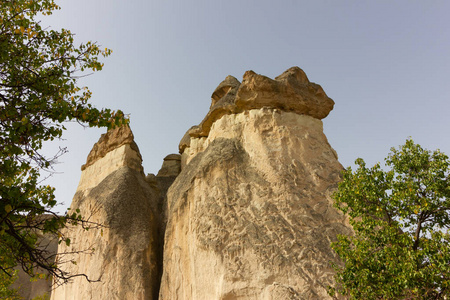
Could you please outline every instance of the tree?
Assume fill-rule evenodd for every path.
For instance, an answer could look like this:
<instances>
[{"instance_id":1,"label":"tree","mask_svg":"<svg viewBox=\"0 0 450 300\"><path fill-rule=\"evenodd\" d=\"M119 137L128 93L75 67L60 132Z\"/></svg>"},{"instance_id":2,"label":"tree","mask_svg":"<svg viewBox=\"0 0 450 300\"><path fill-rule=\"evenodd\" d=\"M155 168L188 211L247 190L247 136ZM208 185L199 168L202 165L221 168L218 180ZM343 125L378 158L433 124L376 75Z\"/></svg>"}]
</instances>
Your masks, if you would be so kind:
<instances>
[{"instance_id":1,"label":"tree","mask_svg":"<svg viewBox=\"0 0 450 300\"><path fill-rule=\"evenodd\" d=\"M356 159L357 169L353 172L350 167L343 172L343 179L334 195L335 206L348 216L354 231L353 236L339 236L337 242L333 243L332 247L344 262L344 266L335 266L337 286L330 291L330 295L337 293L355 299L443 299L450 294L450 166L449 158L438 150L433 152L424 149L409 139L405 144L397 149L393 148L385 161L390 170L385 172L378 164L368 169L362 159Z\"/></svg>"},{"instance_id":2,"label":"tree","mask_svg":"<svg viewBox=\"0 0 450 300\"><path fill-rule=\"evenodd\" d=\"M87 126L107 127L111 128L128 122L121 111L114 112L109 109L96 109L88 101L92 95L88 88L77 86L77 79L87 71L99 71L103 65L98 58L107 56L112 52L108 49L102 50L96 43L88 42L78 46L74 46L74 35L68 30L57 31L42 27L36 17L48 15L60 8L51 0L1 0L0 5L0 271L9 276L13 274L14 267L18 265L27 273L32 276L44 270L56 279L65 281L74 276L78 276L83 274L68 274L59 269L54 262L54 257L47 251L46 246L38 242L38 234L53 234L60 237L60 242L70 244L70 238L63 235L61 230L68 224L86 224L77 211L59 217L52 209L56 204L53 187L39 184L39 177L42 170L50 170L56 158L65 151L58 153L53 157L45 157L42 153L42 146L44 142L61 138L65 121L76 121Z\"/></svg>"},{"instance_id":3,"label":"tree","mask_svg":"<svg viewBox=\"0 0 450 300\"><path fill-rule=\"evenodd\" d=\"M18 290L10 287L17 278L17 271L12 274L7 274L3 272L0 272L0 299L13 300L17 300L22 299L19 294Z\"/></svg>"}]
</instances>

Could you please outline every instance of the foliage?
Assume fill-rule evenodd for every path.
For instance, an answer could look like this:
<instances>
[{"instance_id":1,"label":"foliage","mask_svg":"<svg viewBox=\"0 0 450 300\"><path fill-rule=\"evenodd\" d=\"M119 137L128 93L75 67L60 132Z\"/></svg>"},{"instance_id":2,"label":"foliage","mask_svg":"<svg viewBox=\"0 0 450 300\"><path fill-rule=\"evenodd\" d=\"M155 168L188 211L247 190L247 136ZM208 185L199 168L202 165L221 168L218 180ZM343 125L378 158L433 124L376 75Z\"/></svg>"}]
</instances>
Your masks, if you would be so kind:
<instances>
[{"instance_id":1,"label":"foliage","mask_svg":"<svg viewBox=\"0 0 450 300\"><path fill-rule=\"evenodd\" d=\"M101 70L103 65L98 58L102 56L107 56L112 52L107 49L102 50L96 43L88 42L78 46L74 45L74 35L68 30L57 31L42 27L37 19L41 15L49 15L59 7L51 0L1 0L0 5L0 273L12 275L14 266L18 264L32 277L45 270L56 279L66 280L78 274L66 274L54 264L54 259L43 244L38 242L37 233L60 235L60 240L70 245L70 239L61 234L61 230L69 223L84 223L77 211L59 217L51 210L56 204L53 187L40 184L39 178L41 170L51 170L54 160L65 151L63 150L52 157L45 157L42 153L43 142L61 138L64 127L63 122L74 121L90 126L101 126L111 128L128 122L121 111L114 112L109 109L97 109L87 102L92 95L88 88L77 86L77 79L87 71Z\"/></svg>"},{"instance_id":2,"label":"foliage","mask_svg":"<svg viewBox=\"0 0 450 300\"><path fill-rule=\"evenodd\" d=\"M22 299L19 294L17 289L12 288L10 287L14 282L17 278L17 271L15 271L11 276L3 272L0 272L0 299L13 300L17 300Z\"/></svg>"},{"instance_id":3,"label":"foliage","mask_svg":"<svg viewBox=\"0 0 450 300\"><path fill-rule=\"evenodd\" d=\"M20 300L25 299L20 295L19 290L20 287L15 288L11 286L18 278L18 270L15 270L11 276L10 275L3 272L0 272L0 299L7 300ZM44 293L44 294L33 298L32 300L49 300L50 298L51 297L47 294L49 293Z\"/></svg>"},{"instance_id":4,"label":"foliage","mask_svg":"<svg viewBox=\"0 0 450 300\"><path fill-rule=\"evenodd\" d=\"M386 166L392 168L388 171L382 170L379 164L368 169L362 159L355 160L358 167L354 172L349 168L343 172L343 180L334 196L336 207L349 216L350 223L354 230L354 236L339 236L338 241L331 245L344 262L345 266L336 266L338 287L331 290L331 294L336 292L354 299L441 299L450 294L450 174L450 162L448 156L438 150L433 152L424 149L408 139L405 144L398 149L392 148L390 154L386 159Z\"/></svg>"}]
</instances>

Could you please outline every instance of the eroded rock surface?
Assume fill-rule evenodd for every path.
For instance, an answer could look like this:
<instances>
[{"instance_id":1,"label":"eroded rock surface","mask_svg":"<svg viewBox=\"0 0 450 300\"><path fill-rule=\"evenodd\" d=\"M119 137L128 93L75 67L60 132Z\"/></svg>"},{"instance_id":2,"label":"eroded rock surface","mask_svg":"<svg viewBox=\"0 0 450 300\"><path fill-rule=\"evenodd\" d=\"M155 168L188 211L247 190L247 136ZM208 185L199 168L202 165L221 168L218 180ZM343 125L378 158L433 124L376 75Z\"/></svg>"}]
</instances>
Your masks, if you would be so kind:
<instances>
[{"instance_id":1,"label":"eroded rock surface","mask_svg":"<svg viewBox=\"0 0 450 300\"><path fill-rule=\"evenodd\" d=\"M178 154L170 154L165 157L163 161L163 164L157 175L157 177L177 177L181 170L181 156Z\"/></svg>"},{"instance_id":2,"label":"eroded rock surface","mask_svg":"<svg viewBox=\"0 0 450 300\"><path fill-rule=\"evenodd\" d=\"M71 210L80 209L82 216L92 222L91 227L88 232L80 226L70 228L67 233L72 241L69 247L61 244L58 250L60 262L67 261L61 267L72 274L86 274L89 279L98 282L89 282L83 277L75 277L72 282L59 287L52 293L52 299L96 300L107 299L157 299L159 286L158 255L159 240L158 233L160 215L157 211L159 196L144 179L141 163L141 157L134 143L131 131L128 127L122 127L102 135L89 156L87 164L82 173L80 183L71 206ZM69 254L64 253L81 251L81 253ZM95 228L95 224L101 224L100 228Z\"/></svg>"},{"instance_id":3,"label":"eroded rock surface","mask_svg":"<svg viewBox=\"0 0 450 300\"><path fill-rule=\"evenodd\" d=\"M304 71L297 67L292 67L279 76L274 79L248 71L244 74L242 83L232 76L227 76L225 80L218 86L211 96L212 100L210 109L203 121L197 126L191 128L188 132L190 137L207 137L212 124L224 115L240 113L247 110L265 107L270 107L307 115L320 119L325 118L333 108L335 102L327 96L321 86L309 81ZM182 151L188 141L184 138L180 144L180 151Z\"/></svg>"},{"instance_id":4,"label":"eroded rock surface","mask_svg":"<svg viewBox=\"0 0 450 300\"><path fill-rule=\"evenodd\" d=\"M117 129L102 136L89 155L71 208L77 209L92 222L106 225L101 229L71 228L72 245L59 247L59 254L95 248L95 252L78 255L63 255L64 260L78 262L63 266L73 274L85 274L97 282L90 283L81 277L57 289L52 295L53 300L68 299L220 299L224 300L241 299L328 299L326 289L334 280L330 263L339 261L329 245L338 234L351 232L346 220L332 206L331 194L337 187L342 167L323 132L321 119L328 115L334 104L319 85L310 82L301 68L293 67L274 79L248 71L241 82L229 75L213 92L210 110L201 123L189 129L179 144L180 155L167 155L159 173L144 176L141 156L128 127Z\"/></svg>"},{"instance_id":5,"label":"eroded rock surface","mask_svg":"<svg viewBox=\"0 0 450 300\"><path fill-rule=\"evenodd\" d=\"M338 233L349 233L345 220L332 206L331 194L337 186L342 168L335 152L330 146L323 132L321 119L332 109L333 103L318 85L310 83L300 68L292 68L273 80L251 72L246 73L242 84L238 85L234 79L228 77L213 94L211 110L201 124L191 129L179 145L182 155L182 171L167 193L168 221L165 236L163 272L159 299L328 299L326 288L333 280L333 272L329 263L338 259L329 246ZM218 115L213 110L221 104L221 99L225 99Z\"/></svg>"},{"instance_id":6,"label":"eroded rock surface","mask_svg":"<svg viewBox=\"0 0 450 300\"><path fill-rule=\"evenodd\" d=\"M107 155L114 151L118 149L123 149L122 145L128 145L129 148L133 150L137 158L133 160L128 157L120 155L114 155L118 158L122 159L125 163L132 164L132 168L137 169L143 171L142 164L141 166L142 159L137 145L134 141L134 137L132 132L129 126L122 126L103 134L102 134L98 142L94 145L87 158L86 164L81 167L82 171ZM117 165L112 166L117 168Z\"/></svg>"}]
</instances>

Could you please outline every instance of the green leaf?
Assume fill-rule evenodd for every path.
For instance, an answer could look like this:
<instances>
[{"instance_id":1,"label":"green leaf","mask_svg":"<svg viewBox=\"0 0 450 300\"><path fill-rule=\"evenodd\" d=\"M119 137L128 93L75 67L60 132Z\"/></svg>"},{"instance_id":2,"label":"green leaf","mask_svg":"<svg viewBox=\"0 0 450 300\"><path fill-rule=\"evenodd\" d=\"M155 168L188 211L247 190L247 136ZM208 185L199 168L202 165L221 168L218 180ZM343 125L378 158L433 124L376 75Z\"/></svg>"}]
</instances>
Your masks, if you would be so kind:
<instances>
[{"instance_id":1,"label":"green leaf","mask_svg":"<svg viewBox=\"0 0 450 300\"><path fill-rule=\"evenodd\" d=\"M336 285L329 289L330 293L336 293L355 299L435 299L450 296L450 239L448 232L444 232L439 228L450 227L450 164L449 157L437 150L433 152L424 149L409 139L405 144L397 149L392 148L385 164L392 169L385 171L377 164L371 168L366 167L364 160L356 159L357 168L354 172L350 167L343 172L343 179L333 197L337 208L347 215L355 233L350 236L340 236L331 246L345 264L341 266L334 266L336 273Z\"/></svg>"},{"instance_id":2,"label":"green leaf","mask_svg":"<svg viewBox=\"0 0 450 300\"><path fill-rule=\"evenodd\" d=\"M24 264L24 270L31 275L36 272L33 266L40 265L54 276L66 277L65 272L57 272L57 267L36 253L37 234L43 232L58 235L70 219L66 217L55 217L55 220L40 222L43 215L54 215L52 209L57 204L52 187L40 185L40 173L51 168L60 153L42 155L42 148L45 143L60 138L65 128L62 123L69 120L76 121L87 126L108 127L111 122L111 115L105 114L110 109L98 110L90 102L92 95L88 88L79 85L78 79L84 75L79 69L88 71L100 70L104 64L99 60L112 53L106 49L101 51L96 43L88 42L80 45L74 42L74 34L65 29L55 30L40 26L41 21L45 23L45 16L50 15L58 7L53 0L13 1L0 1L0 71L2 88L0 103L0 213L2 217L0 221L0 266L2 270L10 271L20 262ZM73 225L82 223L82 217L77 209ZM126 123L124 115L115 116L121 125ZM22 250L31 248L32 254ZM66 244L70 244L70 239L65 239Z\"/></svg>"},{"instance_id":3,"label":"green leaf","mask_svg":"<svg viewBox=\"0 0 450 300\"><path fill-rule=\"evenodd\" d=\"M5 209L6 213L7 213L11 212L12 208L13 207L9 204L7 204L4 209Z\"/></svg>"}]
</instances>

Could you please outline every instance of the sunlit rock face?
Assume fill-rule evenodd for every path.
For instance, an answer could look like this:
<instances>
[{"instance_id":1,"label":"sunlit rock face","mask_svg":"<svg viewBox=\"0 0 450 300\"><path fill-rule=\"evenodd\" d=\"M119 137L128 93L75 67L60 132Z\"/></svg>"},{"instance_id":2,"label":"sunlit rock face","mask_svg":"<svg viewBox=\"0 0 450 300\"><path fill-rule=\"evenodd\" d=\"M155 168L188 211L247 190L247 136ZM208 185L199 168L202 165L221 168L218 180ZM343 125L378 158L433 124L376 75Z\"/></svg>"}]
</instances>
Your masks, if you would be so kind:
<instances>
[{"instance_id":1,"label":"sunlit rock face","mask_svg":"<svg viewBox=\"0 0 450 300\"><path fill-rule=\"evenodd\" d=\"M92 282L88 282L84 276L76 277L69 283L58 287L52 294L52 299L77 299L81 300L92 299L156 299L159 287L158 250L159 245L157 203L160 195L146 182L141 164L142 160L130 129L126 126L113 130L102 136L91 152L83 169L79 185L71 206L71 210L79 209L83 217L93 223L84 225L94 227L87 231L80 226L69 228L67 233L72 241L69 247L61 244L58 250L60 263L67 261L60 266L72 274L85 274ZM76 254L63 254L68 252L81 252ZM101 224L100 228L94 228L96 224Z\"/></svg>"},{"instance_id":2,"label":"sunlit rock face","mask_svg":"<svg viewBox=\"0 0 450 300\"><path fill-rule=\"evenodd\" d=\"M321 119L329 113L334 103L323 91L320 86L309 82L301 68L291 68L274 80L247 71L241 84L233 77L227 77L213 94L210 112L200 125L190 129L180 143L182 158L182 171L170 188L167 195L167 226L165 234L163 273L159 299L327 299L326 287L333 282L333 274L329 263L338 259L330 248L330 241L336 240L336 235L349 231L343 218L332 206L331 194L337 186L342 168L335 152L330 146L323 132Z\"/></svg>"},{"instance_id":3,"label":"sunlit rock face","mask_svg":"<svg viewBox=\"0 0 450 300\"><path fill-rule=\"evenodd\" d=\"M200 124L189 129L179 144L179 153L166 156L160 172L144 176L141 156L128 126L113 130L102 136L89 155L71 208L80 210L83 216L104 227L87 231L80 227L70 228L71 246L60 245L58 260L76 261L61 266L72 274L86 274L92 282L78 276L71 283L60 286L52 294L53 300L68 299L223 299L328 299L326 287L334 282L331 262L339 262L329 244L341 233L349 233L350 229L343 217L332 206L331 194L337 187L343 169L323 132L322 119L328 115L334 104L319 85L311 82L300 68L293 67L274 79L247 70L241 82L229 75L213 92L210 110ZM93 249L93 252L74 255L63 253Z\"/></svg>"},{"instance_id":4,"label":"sunlit rock face","mask_svg":"<svg viewBox=\"0 0 450 300\"><path fill-rule=\"evenodd\" d=\"M204 137L208 136L210 128L213 123L224 115L240 113L247 110L256 109L267 107L276 108L285 111L308 115L320 119L325 118L333 108L335 102L327 96L320 85L310 82L303 70L297 67L292 67L279 76L274 79L248 71L244 74L242 83L232 76L227 76L225 80L221 82L211 96L211 104L210 109L203 121L197 126L192 127L189 131L189 136L194 137ZM187 141L184 137L179 147L184 147Z\"/></svg>"}]
</instances>

